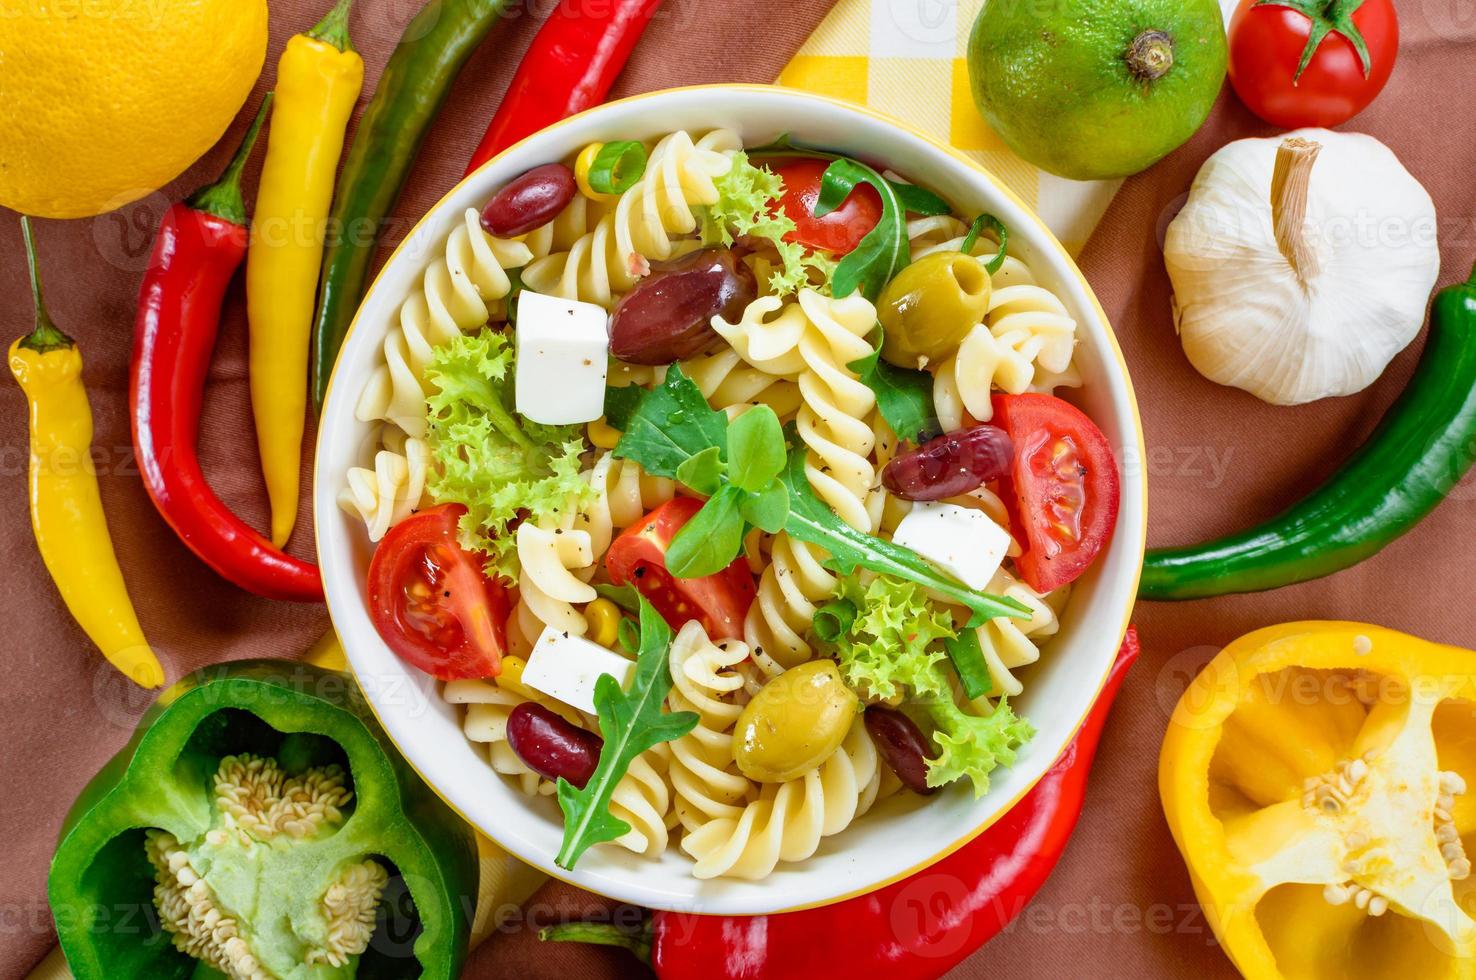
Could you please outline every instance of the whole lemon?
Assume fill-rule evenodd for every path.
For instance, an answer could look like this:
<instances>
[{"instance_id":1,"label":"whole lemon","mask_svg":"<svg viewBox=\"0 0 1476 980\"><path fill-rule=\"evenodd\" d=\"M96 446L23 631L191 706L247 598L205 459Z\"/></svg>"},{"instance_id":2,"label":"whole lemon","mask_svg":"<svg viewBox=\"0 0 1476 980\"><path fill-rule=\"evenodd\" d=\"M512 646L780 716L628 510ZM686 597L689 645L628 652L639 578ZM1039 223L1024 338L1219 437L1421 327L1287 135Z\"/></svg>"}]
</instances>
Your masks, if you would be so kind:
<instances>
[{"instance_id":1,"label":"whole lemon","mask_svg":"<svg viewBox=\"0 0 1476 980\"><path fill-rule=\"evenodd\" d=\"M142 197L176 177L220 139L249 94L262 69L266 51L268 14L266 0L0 0L0 206L40 217L77 218L106 212Z\"/></svg>"},{"instance_id":2,"label":"whole lemon","mask_svg":"<svg viewBox=\"0 0 1476 980\"><path fill-rule=\"evenodd\" d=\"M974 99L983 117L1016 154L1048 172L1074 179L1120 178L1143 170L1189 139L1209 115L1226 75L1227 47L1219 0L989 0L977 18L968 46L968 67Z\"/></svg>"}]
</instances>

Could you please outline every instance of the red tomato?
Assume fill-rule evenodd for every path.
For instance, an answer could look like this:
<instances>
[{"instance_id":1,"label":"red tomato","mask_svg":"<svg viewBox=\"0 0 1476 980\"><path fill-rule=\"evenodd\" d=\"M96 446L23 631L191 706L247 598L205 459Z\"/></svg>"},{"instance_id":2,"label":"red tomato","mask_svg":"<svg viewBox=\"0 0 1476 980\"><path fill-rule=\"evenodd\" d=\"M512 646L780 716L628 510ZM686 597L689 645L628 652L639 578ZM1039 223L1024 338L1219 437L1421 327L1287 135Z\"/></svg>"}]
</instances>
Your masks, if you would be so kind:
<instances>
[{"instance_id":1,"label":"red tomato","mask_svg":"<svg viewBox=\"0 0 1476 980\"><path fill-rule=\"evenodd\" d=\"M506 648L505 625L508 614L508 598L502 586L482 573L480 560L457 544L456 525L465 508L459 505L443 505L415 514L393 527L381 541L368 568L369 611L379 633L394 652L413 667L442 680L494 677L500 673L501 659Z\"/></svg>"},{"instance_id":2,"label":"red tomato","mask_svg":"<svg viewBox=\"0 0 1476 980\"><path fill-rule=\"evenodd\" d=\"M781 209L796 223L796 230L785 236L785 240L797 242L839 255L850 253L877 224L881 215L881 199L876 190L868 185L858 185L837 208L822 217L814 216L814 208L819 195L822 176L829 164L827 160L811 158L796 158L774 162L770 167L784 181L784 191L780 203Z\"/></svg>"},{"instance_id":3,"label":"red tomato","mask_svg":"<svg viewBox=\"0 0 1476 980\"><path fill-rule=\"evenodd\" d=\"M1046 394L994 395L994 422L1011 435L1015 451L1011 473L1000 481L1001 496L1009 509L1014 532L1025 550L1015 563L1025 582L1042 594L1070 583L1082 574L1109 540L1117 519L1120 491L1115 458L1105 435L1083 412L1061 399Z\"/></svg>"},{"instance_id":4,"label":"red tomato","mask_svg":"<svg viewBox=\"0 0 1476 980\"><path fill-rule=\"evenodd\" d=\"M755 582L742 555L723 571L701 578L677 579L664 566L665 551L678 530L702 507L702 501L686 497L677 497L646 515L641 521L624 531L609 548L605 561L612 582L617 585L633 584L674 630L691 620L697 620L712 639L742 639L743 621L756 593Z\"/></svg>"},{"instance_id":5,"label":"red tomato","mask_svg":"<svg viewBox=\"0 0 1476 980\"><path fill-rule=\"evenodd\" d=\"M1395 63L1398 45L1398 24L1392 0L1365 0L1350 16L1354 35L1362 35L1370 58L1367 72L1355 45L1346 34L1334 29L1319 42L1298 78L1298 73L1314 24L1309 16L1290 6L1260 5L1254 0L1241 0L1231 23L1229 37L1229 76L1239 97L1256 115L1282 128L1329 127L1343 123L1367 107L1387 83Z\"/></svg>"}]
</instances>

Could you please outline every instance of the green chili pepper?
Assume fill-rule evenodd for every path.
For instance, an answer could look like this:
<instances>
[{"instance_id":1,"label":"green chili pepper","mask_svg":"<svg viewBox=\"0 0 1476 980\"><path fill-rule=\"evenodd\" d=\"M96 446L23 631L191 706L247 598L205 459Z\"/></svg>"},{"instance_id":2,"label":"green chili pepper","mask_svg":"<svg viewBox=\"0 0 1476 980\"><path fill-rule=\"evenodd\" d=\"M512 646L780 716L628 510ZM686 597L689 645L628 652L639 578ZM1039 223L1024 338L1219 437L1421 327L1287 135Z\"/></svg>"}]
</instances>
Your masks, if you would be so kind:
<instances>
[{"instance_id":1,"label":"green chili pepper","mask_svg":"<svg viewBox=\"0 0 1476 980\"><path fill-rule=\"evenodd\" d=\"M346 158L335 195L329 226L333 233L325 253L313 338L314 349L312 389L315 408L320 409L340 346L360 303L378 240L430 126L460 69L513 0L431 0L406 28L381 77L378 87L362 118Z\"/></svg>"},{"instance_id":2,"label":"green chili pepper","mask_svg":"<svg viewBox=\"0 0 1476 980\"><path fill-rule=\"evenodd\" d=\"M169 980L252 973L248 959L273 977L326 980L348 977L453 979L460 976L479 881L474 833L401 759L349 675L284 661L245 661L203 669L167 689L141 720L132 740L86 787L66 818L47 884L62 949L77 980Z\"/></svg>"},{"instance_id":3,"label":"green chili pepper","mask_svg":"<svg viewBox=\"0 0 1476 980\"><path fill-rule=\"evenodd\" d=\"M1273 589L1326 576L1363 561L1409 530L1439 504L1476 461L1476 275L1439 293L1434 301L1427 344L1413 378L1367 441L1327 483L1279 516L1251 530L1198 546L1148 551L1139 596L1152 600L1182 600Z\"/></svg>"},{"instance_id":4,"label":"green chili pepper","mask_svg":"<svg viewBox=\"0 0 1476 980\"><path fill-rule=\"evenodd\" d=\"M601 194L621 194L630 189L643 176L647 163L647 155L644 147L640 142L627 140L607 143L601 147L590 166L588 181L592 189Z\"/></svg>"}]
</instances>

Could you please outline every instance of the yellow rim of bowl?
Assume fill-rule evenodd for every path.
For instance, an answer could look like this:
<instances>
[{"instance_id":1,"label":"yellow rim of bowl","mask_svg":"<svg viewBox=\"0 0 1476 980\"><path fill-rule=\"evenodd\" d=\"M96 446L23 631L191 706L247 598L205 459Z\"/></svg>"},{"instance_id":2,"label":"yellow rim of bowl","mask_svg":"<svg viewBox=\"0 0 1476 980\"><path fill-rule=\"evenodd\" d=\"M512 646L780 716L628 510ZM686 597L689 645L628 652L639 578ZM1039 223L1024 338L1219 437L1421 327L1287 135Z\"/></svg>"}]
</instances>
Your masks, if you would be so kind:
<instances>
[{"instance_id":1,"label":"yellow rim of bowl","mask_svg":"<svg viewBox=\"0 0 1476 980\"><path fill-rule=\"evenodd\" d=\"M1118 367L1126 392L1139 460L1146 458L1143 426L1130 374L1110 321L1090 285L1071 256L1036 212L989 170L951 146L920 131L900 119L848 101L777 85L739 84L709 84L662 89L602 104L560 121L512 145L457 182L424 213L385 262L363 294L368 295L425 223L465 182L506 155L517 152L531 138L567 127L591 114L681 92L733 92L770 93L779 90L804 100L824 103L872 119L898 129L953 158L956 162L978 173L997 190L1020 208L1066 261L1106 329L1109 350ZM823 900L784 907L763 914L782 914L832 905L879 890L936 865L977 838L1023 800L1050 769L1054 760L992 816L924 860L883 880ZM1136 545L1137 561L1126 607L1115 634L1119 645L1129 625L1136 600L1146 542L1147 486L1144 479L1141 486L1140 531ZM502 846L496 835L484 829L450 801L399 746L371 698L366 701L404 759L442 801L481 834ZM1099 697L1116 657L1109 659L1086 710L1074 724L1062 750L1070 746ZM535 868L560 881L588 891L590 886L536 864ZM338 372L336 363L325 392L324 405L330 404ZM359 327L362 303L343 339L344 347ZM323 566L317 520L314 524L315 550ZM337 631L334 609L325 588L325 603ZM353 671L352 657L348 657L349 667ZM729 913L688 913L722 915Z\"/></svg>"}]
</instances>

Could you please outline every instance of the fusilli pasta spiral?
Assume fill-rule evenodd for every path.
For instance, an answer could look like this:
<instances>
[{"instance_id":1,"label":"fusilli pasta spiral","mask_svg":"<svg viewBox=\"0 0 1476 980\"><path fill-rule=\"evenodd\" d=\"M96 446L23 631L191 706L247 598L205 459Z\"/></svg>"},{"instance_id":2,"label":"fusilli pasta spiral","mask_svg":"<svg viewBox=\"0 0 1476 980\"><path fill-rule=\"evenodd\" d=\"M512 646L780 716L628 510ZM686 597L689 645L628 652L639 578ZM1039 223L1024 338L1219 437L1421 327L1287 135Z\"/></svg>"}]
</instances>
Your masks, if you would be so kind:
<instances>
[{"instance_id":1,"label":"fusilli pasta spiral","mask_svg":"<svg viewBox=\"0 0 1476 980\"><path fill-rule=\"evenodd\" d=\"M355 416L362 421L388 421L413 437L423 438L427 430L424 373L435 349L462 333L486 324L492 312L489 304L508 295L512 285L507 270L526 265L535 255L527 243L495 239L482 229L478 212L469 208L447 239L444 252L432 262L423 275L421 288L414 291L401 307L398 328L390 330L384 342L384 359L361 394Z\"/></svg>"},{"instance_id":2,"label":"fusilli pasta spiral","mask_svg":"<svg viewBox=\"0 0 1476 980\"><path fill-rule=\"evenodd\" d=\"M587 630L586 618L573 605L587 603L597 598L597 591L576 571L593 569L596 557L589 531L563 527L543 528L525 520L517 529L516 538L520 569L518 582L519 598L514 617L517 628L527 642L533 644L546 626L573 636L583 636Z\"/></svg>"},{"instance_id":3,"label":"fusilli pasta spiral","mask_svg":"<svg viewBox=\"0 0 1476 980\"><path fill-rule=\"evenodd\" d=\"M856 719L842 746L815 770L782 784L763 784L759 797L745 806L740 818L723 817L708 821L684 836L680 847L695 860L693 875L702 879L724 876L754 880L768 876L780 861L792 862L806 859L815 852L823 838L844 830L877 796L880 777L877 752L860 720Z\"/></svg>"},{"instance_id":4,"label":"fusilli pasta spiral","mask_svg":"<svg viewBox=\"0 0 1476 980\"><path fill-rule=\"evenodd\" d=\"M354 467L347 472L345 485L337 499L341 508L364 521L369 539L378 542L389 529L419 507L425 490L431 459L429 448L421 439L406 436L402 430L385 423L376 440L382 447L375 453L372 467Z\"/></svg>"},{"instance_id":5,"label":"fusilli pasta spiral","mask_svg":"<svg viewBox=\"0 0 1476 980\"><path fill-rule=\"evenodd\" d=\"M450 704L464 706L462 730L470 741L486 746L488 757L494 771L516 780L521 791L527 795L552 795L555 784L542 778L522 761L507 742L507 720L513 709L526 699L494 684L478 680L458 680L445 683L442 693L443 699Z\"/></svg>"},{"instance_id":6,"label":"fusilli pasta spiral","mask_svg":"<svg viewBox=\"0 0 1476 980\"><path fill-rule=\"evenodd\" d=\"M671 647L668 660L674 686L667 699L671 711L694 711L700 716L698 726L671 744L671 781L674 788L676 813L683 827L689 832L715 818L739 819L744 805L757 793L753 783L735 768L731 731L742 710L744 679L738 669L748 656L748 647L737 641L712 642L697 622L683 625Z\"/></svg>"},{"instance_id":7,"label":"fusilli pasta spiral","mask_svg":"<svg viewBox=\"0 0 1476 980\"><path fill-rule=\"evenodd\" d=\"M664 260L674 254L674 237L688 235L697 229L695 207L713 204L719 199L714 180L731 169L731 152L742 146L735 133L719 129L694 142L688 133L679 130L663 138L652 150L643 177L566 250L549 254L529 264L522 275L526 285L537 292L609 306L646 271L648 261Z\"/></svg>"},{"instance_id":8,"label":"fusilli pasta spiral","mask_svg":"<svg viewBox=\"0 0 1476 980\"><path fill-rule=\"evenodd\" d=\"M1059 628L1058 609L1066 599L1065 593L1043 596L1002 568L987 587L990 593L1015 599L1031 610L1029 620L1003 617L989 621L977 628L976 632L993 683L988 697L1015 696L1023 692L1023 686L1013 671L1037 662L1040 656L1040 642L1055 635Z\"/></svg>"}]
</instances>

